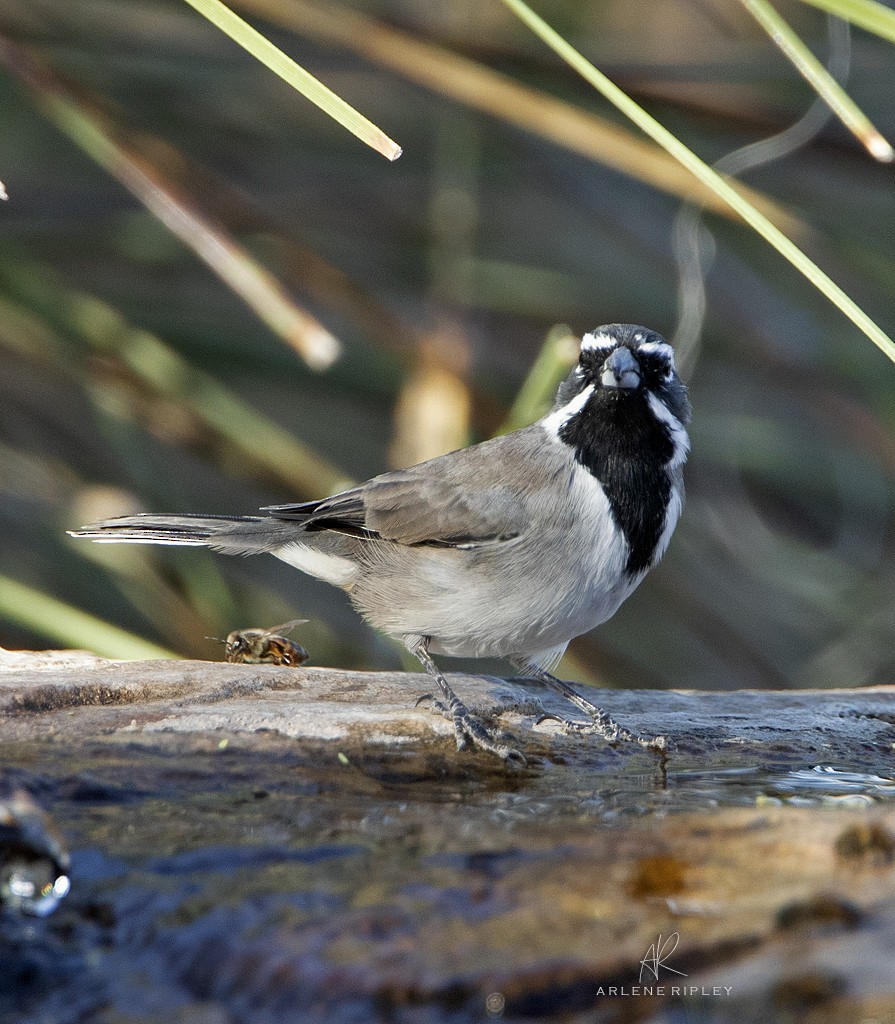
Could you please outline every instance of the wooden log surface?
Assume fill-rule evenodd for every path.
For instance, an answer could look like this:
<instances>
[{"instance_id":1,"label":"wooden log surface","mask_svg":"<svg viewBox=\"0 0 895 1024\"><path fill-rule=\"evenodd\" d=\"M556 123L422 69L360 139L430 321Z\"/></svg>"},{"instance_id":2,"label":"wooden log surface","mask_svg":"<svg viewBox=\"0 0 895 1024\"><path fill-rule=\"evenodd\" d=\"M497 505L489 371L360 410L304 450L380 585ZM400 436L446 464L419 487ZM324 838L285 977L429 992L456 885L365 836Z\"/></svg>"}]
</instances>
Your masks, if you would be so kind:
<instances>
[{"instance_id":1,"label":"wooden log surface","mask_svg":"<svg viewBox=\"0 0 895 1024\"><path fill-rule=\"evenodd\" d=\"M667 765L643 749L612 748L593 736L569 735L539 712L575 713L534 683L451 676L461 697L523 750L527 768L506 767L489 755L456 751L450 723L413 701L428 689L426 676L194 662L108 662L77 652L0 653L0 732L3 787L27 791L52 817L72 853L72 891L53 915L41 920L4 915L0 976L0 1019L12 1021L323 1022L598 1021L895 1021L895 688L785 692L598 691L579 689L630 728L670 737Z\"/></svg>"}]
</instances>

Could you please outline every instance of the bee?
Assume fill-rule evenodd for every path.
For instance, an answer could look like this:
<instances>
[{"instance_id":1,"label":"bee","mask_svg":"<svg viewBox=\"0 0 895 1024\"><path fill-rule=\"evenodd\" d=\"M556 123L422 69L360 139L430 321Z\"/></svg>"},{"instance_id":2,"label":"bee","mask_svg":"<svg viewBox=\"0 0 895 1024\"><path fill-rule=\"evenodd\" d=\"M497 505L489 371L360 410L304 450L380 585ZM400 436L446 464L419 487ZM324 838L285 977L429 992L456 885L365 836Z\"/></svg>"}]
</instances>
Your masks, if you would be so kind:
<instances>
[{"instance_id":1,"label":"bee","mask_svg":"<svg viewBox=\"0 0 895 1024\"><path fill-rule=\"evenodd\" d=\"M226 661L230 663L241 663L258 664L265 663L297 667L308 661L310 655L301 645L281 634L310 620L296 619L266 630L254 628L231 631L225 640L215 637L207 637L224 644Z\"/></svg>"}]
</instances>

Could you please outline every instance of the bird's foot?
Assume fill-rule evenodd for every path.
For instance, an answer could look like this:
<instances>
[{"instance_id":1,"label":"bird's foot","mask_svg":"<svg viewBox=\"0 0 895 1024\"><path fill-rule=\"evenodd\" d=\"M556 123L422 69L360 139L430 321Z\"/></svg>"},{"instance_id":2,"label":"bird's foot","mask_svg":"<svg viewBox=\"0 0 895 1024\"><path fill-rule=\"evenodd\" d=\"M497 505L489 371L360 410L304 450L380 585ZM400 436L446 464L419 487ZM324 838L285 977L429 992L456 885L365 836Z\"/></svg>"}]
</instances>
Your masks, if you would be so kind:
<instances>
[{"instance_id":1,"label":"bird's foot","mask_svg":"<svg viewBox=\"0 0 895 1024\"><path fill-rule=\"evenodd\" d=\"M538 719L538 723L547 720L554 720L560 723L564 731L569 734L579 734L598 735L611 745L616 746L623 743L634 743L666 758L668 746L666 736L647 737L631 732L614 721L604 710L592 704L584 712L590 715L591 721L587 723L566 719L552 713L545 713Z\"/></svg>"},{"instance_id":2,"label":"bird's foot","mask_svg":"<svg viewBox=\"0 0 895 1024\"><path fill-rule=\"evenodd\" d=\"M585 698L567 683L523 657L510 658L512 663L530 677L539 681L557 692L591 719L588 724L565 719L552 713L545 713L539 717L538 722L550 719L558 721L567 733L585 733L598 735L615 747L621 743L633 743L658 754L663 764L667 761L668 742L664 736L645 737L631 732L618 724L603 710Z\"/></svg>"},{"instance_id":3,"label":"bird's foot","mask_svg":"<svg viewBox=\"0 0 895 1024\"><path fill-rule=\"evenodd\" d=\"M449 705L432 694L425 694L416 701L416 706L428 701L433 709L452 722L454 726L457 749L462 750L469 748L482 750L496 755L504 761L521 767L526 765L527 761L520 751L497 740L495 736L461 701L457 700Z\"/></svg>"}]
</instances>

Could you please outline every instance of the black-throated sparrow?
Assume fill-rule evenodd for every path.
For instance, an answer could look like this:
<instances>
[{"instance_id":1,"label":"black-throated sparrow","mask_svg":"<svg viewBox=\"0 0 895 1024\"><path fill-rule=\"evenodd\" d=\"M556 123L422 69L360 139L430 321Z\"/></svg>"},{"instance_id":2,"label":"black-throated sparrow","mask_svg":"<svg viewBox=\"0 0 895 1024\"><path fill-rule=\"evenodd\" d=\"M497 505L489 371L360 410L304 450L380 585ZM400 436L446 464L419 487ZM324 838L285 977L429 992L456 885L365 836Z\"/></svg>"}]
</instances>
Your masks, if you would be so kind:
<instances>
[{"instance_id":1,"label":"black-throated sparrow","mask_svg":"<svg viewBox=\"0 0 895 1024\"><path fill-rule=\"evenodd\" d=\"M520 759L518 752L498 741L455 695L429 654L502 658L561 693L592 720L568 726L596 732L612 742L624 739L661 750L665 740L633 735L550 673L571 639L609 619L663 555L679 517L683 500L682 468L687 455L690 408L686 388L675 372L672 348L657 334L640 326L612 324L584 335L577 365L560 386L552 412L529 427L378 478L322 500L262 509L267 516L137 515L99 522L72 533L98 541L203 546L228 554L270 553L308 573L344 589L359 612L375 627L403 642L435 680L446 702L437 705L452 718L459 748L469 743L508 759Z\"/></svg>"}]
</instances>

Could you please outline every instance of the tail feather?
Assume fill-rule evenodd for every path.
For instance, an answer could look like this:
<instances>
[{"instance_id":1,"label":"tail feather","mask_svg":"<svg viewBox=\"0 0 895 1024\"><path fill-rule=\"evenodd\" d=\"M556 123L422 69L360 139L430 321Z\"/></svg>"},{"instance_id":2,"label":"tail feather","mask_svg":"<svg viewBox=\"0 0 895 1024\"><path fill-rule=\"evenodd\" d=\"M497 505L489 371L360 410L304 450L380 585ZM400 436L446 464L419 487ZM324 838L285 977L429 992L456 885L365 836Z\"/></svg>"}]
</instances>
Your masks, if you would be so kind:
<instances>
[{"instance_id":1,"label":"tail feather","mask_svg":"<svg viewBox=\"0 0 895 1024\"><path fill-rule=\"evenodd\" d=\"M243 517L187 514L172 515L140 514L100 521L69 532L71 536L89 539L101 543L129 543L186 546L206 546L228 554L247 554L271 551L294 539L297 532L296 523L284 523L268 517Z\"/></svg>"}]
</instances>

